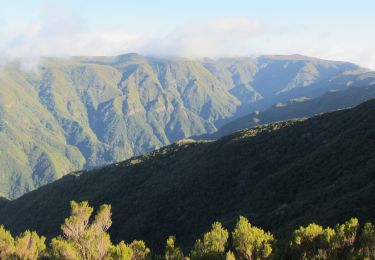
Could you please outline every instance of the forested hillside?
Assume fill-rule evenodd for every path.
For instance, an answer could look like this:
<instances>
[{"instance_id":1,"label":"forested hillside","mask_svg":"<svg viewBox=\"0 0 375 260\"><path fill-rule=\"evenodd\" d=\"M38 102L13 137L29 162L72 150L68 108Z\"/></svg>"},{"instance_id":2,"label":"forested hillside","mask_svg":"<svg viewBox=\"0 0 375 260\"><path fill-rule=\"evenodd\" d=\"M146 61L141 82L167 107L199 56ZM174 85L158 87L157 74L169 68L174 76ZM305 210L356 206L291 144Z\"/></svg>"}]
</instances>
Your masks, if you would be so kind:
<instances>
[{"instance_id":1,"label":"forested hillside","mask_svg":"<svg viewBox=\"0 0 375 260\"><path fill-rule=\"evenodd\" d=\"M15 234L31 229L50 238L59 234L60 225L69 214L69 200L88 201L96 208L105 203L112 205L113 224L109 232L114 242L142 239L152 248L162 248L164 239L172 234L178 237L179 244L184 248L192 248L195 239L204 233L213 221L218 221L231 230L241 214L255 225L274 233L276 237L284 237L285 242L297 227L315 222L325 226L343 222L355 216L362 223L375 220L375 198L373 194L375 187L375 101L371 100L354 108L328 113L305 120L294 120L259 126L241 131L213 142L185 140L143 155L89 172L76 172L12 201L2 203L0 211L0 223Z\"/></svg>"}]
</instances>

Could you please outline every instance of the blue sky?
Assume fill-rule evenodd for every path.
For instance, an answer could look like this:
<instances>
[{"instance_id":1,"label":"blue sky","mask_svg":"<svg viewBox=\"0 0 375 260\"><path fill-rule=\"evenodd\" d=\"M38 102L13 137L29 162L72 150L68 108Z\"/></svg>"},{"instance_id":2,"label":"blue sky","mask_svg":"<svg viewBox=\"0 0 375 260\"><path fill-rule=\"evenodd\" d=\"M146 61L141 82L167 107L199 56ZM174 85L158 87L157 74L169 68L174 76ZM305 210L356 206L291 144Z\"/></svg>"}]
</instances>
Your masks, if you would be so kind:
<instances>
[{"instance_id":1,"label":"blue sky","mask_svg":"<svg viewBox=\"0 0 375 260\"><path fill-rule=\"evenodd\" d=\"M298 53L330 59L351 61L375 69L375 1L371 0L265 0L261 1L243 0L179 0L125 0L121 1L101 0L70 0L62 1L32 0L26 1L8 0L0 0L0 55L4 60L20 56L34 57L41 56L98 55L114 55L126 52L138 52L142 54L156 56L180 56L196 58L203 57L241 56L265 54L285 54Z\"/></svg>"}]
</instances>

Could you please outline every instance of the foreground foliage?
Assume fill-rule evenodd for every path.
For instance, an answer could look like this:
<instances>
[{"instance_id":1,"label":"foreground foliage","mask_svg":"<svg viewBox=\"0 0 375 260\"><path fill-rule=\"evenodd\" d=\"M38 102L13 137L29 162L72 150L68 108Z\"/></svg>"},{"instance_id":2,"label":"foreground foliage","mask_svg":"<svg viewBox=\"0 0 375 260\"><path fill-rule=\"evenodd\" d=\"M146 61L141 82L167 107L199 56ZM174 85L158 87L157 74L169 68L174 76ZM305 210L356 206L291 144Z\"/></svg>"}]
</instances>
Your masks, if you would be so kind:
<instances>
[{"instance_id":1,"label":"foreground foliage","mask_svg":"<svg viewBox=\"0 0 375 260\"><path fill-rule=\"evenodd\" d=\"M247 219L241 216L237 224L233 233L233 246L237 254L240 259L263 259L272 258L272 254L274 250L276 240L274 239L273 235L259 228L253 226L249 223Z\"/></svg>"},{"instance_id":2,"label":"foreground foliage","mask_svg":"<svg viewBox=\"0 0 375 260\"><path fill-rule=\"evenodd\" d=\"M9 231L5 230L3 226L0 226L0 259L26 259L31 260L38 259L40 255L42 257L46 248L45 243L45 237L41 237L35 232L26 231L18 236L14 239Z\"/></svg>"},{"instance_id":3,"label":"foreground foliage","mask_svg":"<svg viewBox=\"0 0 375 260\"><path fill-rule=\"evenodd\" d=\"M37 259L94 260L98 259L115 260L140 260L155 259L178 260L188 259L195 260L224 259L228 260L241 259L247 260L258 259L368 259L375 259L375 226L371 223L367 223L361 228L357 218L352 218L343 224L336 225L334 228L321 226L313 223L305 227L302 226L293 232L292 238L285 252L276 253L276 240L272 234L252 225L247 218L240 216L230 237L228 232L220 222L214 222L211 229L200 238L196 240L194 247L189 254L185 256L181 248L176 245L176 236L169 236L166 242L164 257L152 253L143 240L135 240L127 245L123 240L117 244L112 244L108 230L111 226L111 206L106 204L101 206L94 217L92 216L93 210L86 201L78 203L72 200L71 205L71 216L67 218L61 228L63 235L51 240L49 247L46 247L45 238L32 231L27 231L14 238L4 227L0 225L0 259L9 259L32 260Z\"/></svg>"}]
</instances>

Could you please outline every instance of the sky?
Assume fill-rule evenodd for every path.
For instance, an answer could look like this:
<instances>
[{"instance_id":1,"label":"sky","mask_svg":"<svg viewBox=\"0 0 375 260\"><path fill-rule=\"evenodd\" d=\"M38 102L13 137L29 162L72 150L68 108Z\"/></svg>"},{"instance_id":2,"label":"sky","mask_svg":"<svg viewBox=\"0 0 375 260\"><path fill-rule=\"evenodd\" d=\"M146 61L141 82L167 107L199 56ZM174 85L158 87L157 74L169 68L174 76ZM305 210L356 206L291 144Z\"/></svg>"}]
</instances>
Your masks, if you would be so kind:
<instances>
[{"instance_id":1,"label":"sky","mask_svg":"<svg viewBox=\"0 0 375 260\"><path fill-rule=\"evenodd\" d=\"M0 64L16 58L21 58L31 64L43 56L67 57L72 56L115 55L132 52L136 52L143 55L163 57L177 56L189 58L243 56L255 56L265 54L299 54L334 60L346 60L375 70L375 0L217 0L64 0L0 0Z\"/></svg>"}]
</instances>

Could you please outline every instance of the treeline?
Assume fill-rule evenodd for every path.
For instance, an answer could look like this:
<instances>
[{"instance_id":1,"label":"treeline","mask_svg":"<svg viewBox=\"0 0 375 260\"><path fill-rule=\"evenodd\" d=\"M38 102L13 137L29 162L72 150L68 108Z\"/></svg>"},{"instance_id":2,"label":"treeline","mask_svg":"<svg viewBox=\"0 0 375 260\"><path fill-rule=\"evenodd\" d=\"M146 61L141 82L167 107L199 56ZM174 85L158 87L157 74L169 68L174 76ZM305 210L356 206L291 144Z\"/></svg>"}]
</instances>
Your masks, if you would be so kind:
<instances>
[{"instance_id":1,"label":"treeline","mask_svg":"<svg viewBox=\"0 0 375 260\"><path fill-rule=\"evenodd\" d=\"M164 259L168 260L199 259L244 259L248 260L259 259L375 259L375 226L369 222L360 227L357 219L353 218L344 223L333 228L324 228L316 224L311 224L306 227L301 227L293 232L292 238L284 252L277 252L276 245L276 240L272 234L252 225L245 217L240 217L231 234L218 222L213 223L211 230L195 241L193 249L186 255L176 244L176 239L173 235L167 239L163 255L155 255L142 240L136 240L128 244L123 241L118 244L112 244L108 231L112 223L111 218L111 206L106 204L101 206L95 216L91 218L94 209L86 202L79 203L71 201L71 216L67 218L61 227L62 235L52 239L47 247L45 237L39 236L36 232L26 231L14 238L9 231L5 230L3 226L0 227L0 259L16 259L27 260L44 259L89 260L104 259L109 260L114 259L129 260Z\"/></svg>"}]
</instances>

